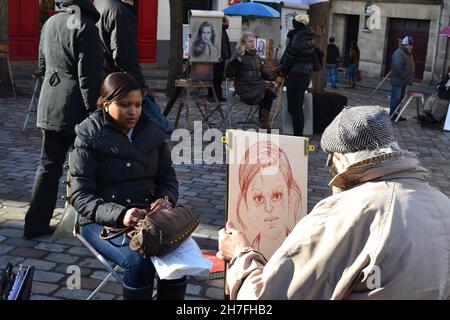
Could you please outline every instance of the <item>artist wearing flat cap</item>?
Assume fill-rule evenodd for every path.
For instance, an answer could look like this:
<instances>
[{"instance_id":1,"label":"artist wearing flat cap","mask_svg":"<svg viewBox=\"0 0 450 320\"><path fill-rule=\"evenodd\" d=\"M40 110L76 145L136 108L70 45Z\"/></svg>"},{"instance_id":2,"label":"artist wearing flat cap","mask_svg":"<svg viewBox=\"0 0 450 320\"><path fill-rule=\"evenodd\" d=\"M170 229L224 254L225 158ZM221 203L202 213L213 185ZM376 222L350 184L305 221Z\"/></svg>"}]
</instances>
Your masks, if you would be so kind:
<instances>
[{"instance_id":1,"label":"artist wearing flat cap","mask_svg":"<svg viewBox=\"0 0 450 320\"><path fill-rule=\"evenodd\" d=\"M448 299L450 294L450 282L448 270L450 258L450 201L445 195L429 185L427 181L427 172L421 165L415 155L400 148L394 139L388 113L378 106L346 107L326 129L321 140L321 148L329 154L328 163L332 177L330 184L334 194L319 202L307 216L301 220L269 261L252 247L246 238L228 222L226 227L219 232L219 257L230 263L226 281L233 299Z\"/></svg>"}]
</instances>

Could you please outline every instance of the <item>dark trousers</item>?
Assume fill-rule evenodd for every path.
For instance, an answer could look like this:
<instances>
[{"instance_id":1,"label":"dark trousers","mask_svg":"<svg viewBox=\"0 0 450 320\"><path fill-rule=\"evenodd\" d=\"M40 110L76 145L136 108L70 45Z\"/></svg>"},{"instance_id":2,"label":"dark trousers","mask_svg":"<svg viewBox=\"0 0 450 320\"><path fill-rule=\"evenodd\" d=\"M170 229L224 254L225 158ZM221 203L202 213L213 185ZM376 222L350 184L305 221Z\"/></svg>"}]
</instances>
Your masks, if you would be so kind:
<instances>
[{"instance_id":1,"label":"dark trousers","mask_svg":"<svg viewBox=\"0 0 450 320\"><path fill-rule=\"evenodd\" d=\"M73 144L75 135L51 131L42 130L43 136L40 163L36 173L30 206L26 214L25 219L24 233L44 233L48 230L50 221L56 204L60 178L62 174L63 168L67 153Z\"/></svg>"},{"instance_id":2,"label":"dark trousers","mask_svg":"<svg viewBox=\"0 0 450 320\"><path fill-rule=\"evenodd\" d=\"M287 91L288 111L292 118L293 128L295 136L303 136L304 121L303 108L304 94L308 87L310 82L310 77L304 77L302 78L288 78L286 82Z\"/></svg>"},{"instance_id":3,"label":"dark trousers","mask_svg":"<svg viewBox=\"0 0 450 320\"><path fill-rule=\"evenodd\" d=\"M263 99L259 104L260 107L269 111L271 110L273 101L276 97L275 93L272 91L268 89L266 89L264 98Z\"/></svg>"},{"instance_id":4,"label":"dark trousers","mask_svg":"<svg viewBox=\"0 0 450 320\"><path fill-rule=\"evenodd\" d=\"M98 252L124 269L124 276L123 281L126 286L132 288L136 288L153 287L156 271L150 257L144 259L140 253L132 250L129 246L129 239L123 241L124 237L120 237L108 241L100 239L99 235L103 228L103 226L94 223L82 226L81 231L83 236ZM168 280L158 280L158 292L162 287L170 289L166 298L179 299L184 299L185 287L175 285L185 282L185 277L180 279Z\"/></svg>"},{"instance_id":5,"label":"dark trousers","mask_svg":"<svg viewBox=\"0 0 450 320\"><path fill-rule=\"evenodd\" d=\"M214 64L214 75L213 82L216 93L219 100L222 99L223 95L222 88L222 83L224 79L224 74L225 62L223 61L218 63ZM208 92L208 97L209 97L213 98L213 94L211 89L209 89Z\"/></svg>"},{"instance_id":6,"label":"dark trousers","mask_svg":"<svg viewBox=\"0 0 450 320\"><path fill-rule=\"evenodd\" d=\"M404 86L399 86L392 84L391 83L392 87L391 95L390 110L391 117L395 110L402 101L405 96L406 92L406 85Z\"/></svg>"}]
</instances>

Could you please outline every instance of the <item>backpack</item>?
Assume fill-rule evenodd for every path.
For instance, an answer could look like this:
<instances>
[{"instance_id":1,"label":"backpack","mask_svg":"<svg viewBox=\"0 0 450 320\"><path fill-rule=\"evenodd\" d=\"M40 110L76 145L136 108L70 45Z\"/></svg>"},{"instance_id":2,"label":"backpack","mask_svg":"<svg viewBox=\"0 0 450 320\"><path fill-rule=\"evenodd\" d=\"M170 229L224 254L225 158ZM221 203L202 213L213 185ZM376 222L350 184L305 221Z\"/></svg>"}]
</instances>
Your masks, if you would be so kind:
<instances>
[{"instance_id":1,"label":"backpack","mask_svg":"<svg viewBox=\"0 0 450 320\"><path fill-rule=\"evenodd\" d=\"M167 118L161 114L161 110L159 105L156 102L154 97L153 96L145 95L143 99L142 106L143 112L152 119L159 124L164 131L166 133L170 133L174 130L173 126Z\"/></svg>"},{"instance_id":2,"label":"backpack","mask_svg":"<svg viewBox=\"0 0 450 320\"><path fill-rule=\"evenodd\" d=\"M323 67L323 60L324 54L322 50L316 47L314 48L313 63L313 70L316 72L320 71Z\"/></svg>"}]
</instances>

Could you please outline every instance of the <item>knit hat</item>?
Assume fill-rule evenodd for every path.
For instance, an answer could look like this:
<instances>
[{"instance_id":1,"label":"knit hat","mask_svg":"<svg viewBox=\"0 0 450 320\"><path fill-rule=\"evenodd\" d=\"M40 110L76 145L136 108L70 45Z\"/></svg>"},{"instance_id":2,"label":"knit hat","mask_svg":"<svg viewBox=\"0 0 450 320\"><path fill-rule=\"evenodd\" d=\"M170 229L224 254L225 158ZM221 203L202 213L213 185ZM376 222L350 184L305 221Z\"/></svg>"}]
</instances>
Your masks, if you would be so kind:
<instances>
[{"instance_id":1,"label":"knit hat","mask_svg":"<svg viewBox=\"0 0 450 320\"><path fill-rule=\"evenodd\" d=\"M301 23L306 26L309 25L310 19L309 20L309 15L305 14L303 14L299 15L301 14L295 16L294 20L300 23Z\"/></svg>"},{"instance_id":2,"label":"knit hat","mask_svg":"<svg viewBox=\"0 0 450 320\"><path fill-rule=\"evenodd\" d=\"M324 151L328 153L350 153L365 150L373 150L387 145L393 141L392 124L388 114L381 106L357 106L355 107L345 107L342 111L325 130L322 136L321 142L321 146Z\"/></svg>"},{"instance_id":3,"label":"knit hat","mask_svg":"<svg viewBox=\"0 0 450 320\"><path fill-rule=\"evenodd\" d=\"M402 45L414 45L414 41L412 37L410 36L405 36L402 41Z\"/></svg>"}]
</instances>

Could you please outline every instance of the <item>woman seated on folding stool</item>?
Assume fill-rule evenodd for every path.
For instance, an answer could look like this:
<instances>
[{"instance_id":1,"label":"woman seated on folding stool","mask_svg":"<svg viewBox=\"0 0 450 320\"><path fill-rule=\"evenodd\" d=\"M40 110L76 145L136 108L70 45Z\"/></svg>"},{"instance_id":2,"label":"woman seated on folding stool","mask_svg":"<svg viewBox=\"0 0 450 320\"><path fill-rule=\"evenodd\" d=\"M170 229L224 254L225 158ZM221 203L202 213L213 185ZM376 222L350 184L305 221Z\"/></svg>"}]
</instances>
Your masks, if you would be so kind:
<instances>
[{"instance_id":1,"label":"woman seated on folding stool","mask_svg":"<svg viewBox=\"0 0 450 320\"><path fill-rule=\"evenodd\" d=\"M440 123L444 121L446 117L449 108L450 98L450 67L447 68L447 73L440 83L436 87L437 92L430 96L426 101L424 107L423 114L420 118L421 124L422 126L431 124L436 123Z\"/></svg>"},{"instance_id":2,"label":"woman seated on folding stool","mask_svg":"<svg viewBox=\"0 0 450 320\"><path fill-rule=\"evenodd\" d=\"M274 92L266 88L266 84L265 80L274 80L275 76L265 71L262 61L256 52L255 43L255 36L250 32L246 32L242 36L236 48L236 52L229 61L227 67L227 74L235 76L235 90L241 101L248 105L259 105L259 120L261 128L270 130L269 120L270 112L273 101L276 97Z\"/></svg>"},{"instance_id":3,"label":"woman seated on folding stool","mask_svg":"<svg viewBox=\"0 0 450 320\"><path fill-rule=\"evenodd\" d=\"M73 152L70 157L71 191L71 202L80 215L81 234L91 245L103 255L124 268L123 296L125 300L140 300L152 298L155 269L150 258L144 259L139 252L133 251L122 237L109 241L101 240L99 236L104 226L119 228L136 225L140 219L144 218L147 212L141 209L143 205L153 210L174 205L178 197L178 183L163 130L142 112L142 94L139 84L127 73L113 73L106 78L101 89L101 96L98 102L99 109L76 127L76 138ZM176 280L158 280L157 299L184 299L187 281L184 277Z\"/></svg>"}]
</instances>

